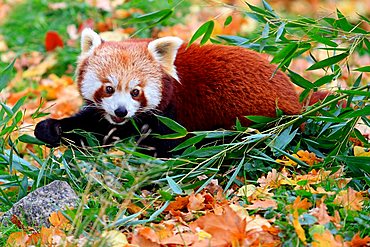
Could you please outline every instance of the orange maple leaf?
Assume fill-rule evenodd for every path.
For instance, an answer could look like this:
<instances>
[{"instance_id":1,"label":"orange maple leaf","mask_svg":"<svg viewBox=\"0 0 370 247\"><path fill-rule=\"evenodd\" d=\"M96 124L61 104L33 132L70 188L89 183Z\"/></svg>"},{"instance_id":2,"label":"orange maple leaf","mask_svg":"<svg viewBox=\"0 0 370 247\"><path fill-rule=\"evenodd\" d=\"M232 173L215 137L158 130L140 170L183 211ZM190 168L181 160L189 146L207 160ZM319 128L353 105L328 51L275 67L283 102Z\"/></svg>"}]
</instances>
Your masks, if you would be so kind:
<instances>
[{"instance_id":1,"label":"orange maple leaf","mask_svg":"<svg viewBox=\"0 0 370 247\"><path fill-rule=\"evenodd\" d=\"M69 230L71 227L71 225L69 221L61 212L62 211L57 211L59 212L55 212L51 213L51 214L49 218L50 223L56 228L64 230Z\"/></svg>"},{"instance_id":2,"label":"orange maple leaf","mask_svg":"<svg viewBox=\"0 0 370 247\"><path fill-rule=\"evenodd\" d=\"M181 210L186 208L189 201L189 196L181 197L182 196L177 196L175 199L175 201L171 202L164 211L166 212L171 211Z\"/></svg>"},{"instance_id":3,"label":"orange maple leaf","mask_svg":"<svg viewBox=\"0 0 370 247\"><path fill-rule=\"evenodd\" d=\"M352 247L362 247L369 246L370 244L370 236L367 236L363 238L360 237L359 233L356 233L349 244Z\"/></svg>"},{"instance_id":4,"label":"orange maple leaf","mask_svg":"<svg viewBox=\"0 0 370 247\"><path fill-rule=\"evenodd\" d=\"M348 210L360 211L362 208L364 201L364 199L361 192L356 191L350 187L346 190L343 190L338 193L333 202L335 204L343 207Z\"/></svg>"},{"instance_id":5,"label":"orange maple leaf","mask_svg":"<svg viewBox=\"0 0 370 247\"><path fill-rule=\"evenodd\" d=\"M22 246L20 247L26 246L26 244L29 239L29 237L27 233L23 231L19 232L15 232L10 234L7 241L7 245L10 246Z\"/></svg>"},{"instance_id":6,"label":"orange maple leaf","mask_svg":"<svg viewBox=\"0 0 370 247\"><path fill-rule=\"evenodd\" d=\"M298 154L292 154L292 156L302 161L311 166L322 161L322 159L321 158L317 158L315 154L304 150L300 150L296 153ZM288 157L285 156L281 159L277 159L276 162L286 166L296 166L297 164L296 162Z\"/></svg>"},{"instance_id":7,"label":"orange maple leaf","mask_svg":"<svg viewBox=\"0 0 370 247\"><path fill-rule=\"evenodd\" d=\"M225 206L222 215L216 215L213 213L209 213L201 217L194 222L190 225L193 231L195 232L200 229L212 235L212 238L200 241L198 246L243 246L243 241L247 238L246 229L246 220L239 217L237 213L228 206Z\"/></svg>"},{"instance_id":8,"label":"orange maple leaf","mask_svg":"<svg viewBox=\"0 0 370 247\"><path fill-rule=\"evenodd\" d=\"M296 210L301 209L305 210L309 209L312 205L313 204L309 202L307 198L306 198L302 200L301 199L299 195L295 200L292 205L288 205L286 208L288 209L292 209Z\"/></svg>"},{"instance_id":9,"label":"orange maple leaf","mask_svg":"<svg viewBox=\"0 0 370 247\"><path fill-rule=\"evenodd\" d=\"M345 246L341 237L338 235L334 237L329 230L325 230L325 232L321 233L314 233L313 235L313 239L312 246L315 247L341 247Z\"/></svg>"}]
</instances>

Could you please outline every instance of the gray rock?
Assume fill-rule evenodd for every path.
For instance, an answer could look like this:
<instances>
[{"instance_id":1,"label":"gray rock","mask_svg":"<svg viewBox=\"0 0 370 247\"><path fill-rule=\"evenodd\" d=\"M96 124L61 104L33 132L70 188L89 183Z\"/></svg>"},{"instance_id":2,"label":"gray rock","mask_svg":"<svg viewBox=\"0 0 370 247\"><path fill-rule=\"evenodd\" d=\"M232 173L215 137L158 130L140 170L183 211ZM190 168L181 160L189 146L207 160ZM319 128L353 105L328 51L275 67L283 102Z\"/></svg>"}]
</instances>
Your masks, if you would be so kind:
<instances>
[{"instance_id":1,"label":"gray rock","mask_svg":"<svg viewBox=\"0 0 370 247\"><path fill-rule=\"evenodd\" d=\"M77 208L78 197L74 191L67 182L57 180L45 186L39 188L29 194L13 205L13 207L0 218L0 222L5 225L7 225L13 215L16 215L21 221L25 220L29 226L37 227L40 226L44 226L49 227L50 223L48 219L52 212L69 208Z\"/></svg>"}]
</instances>

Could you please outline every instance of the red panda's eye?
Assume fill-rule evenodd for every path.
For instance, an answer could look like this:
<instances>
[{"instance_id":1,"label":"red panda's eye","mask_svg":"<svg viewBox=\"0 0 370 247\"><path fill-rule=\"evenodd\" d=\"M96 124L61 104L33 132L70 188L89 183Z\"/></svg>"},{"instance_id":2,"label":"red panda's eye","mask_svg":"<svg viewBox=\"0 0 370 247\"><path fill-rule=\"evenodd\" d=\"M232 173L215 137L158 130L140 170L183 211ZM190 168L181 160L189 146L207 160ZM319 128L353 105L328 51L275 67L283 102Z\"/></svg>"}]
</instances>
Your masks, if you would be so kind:
<instances>
[{"instance_id":1,"label":"red panda's eye","mask_svg":"<svg viewBox=\"0 0 370 247\"><path fill-rule=\"evenodd\" d=\"M135 97L139 96L140 92L140 90L135 88L135 90L134 88L131 92L131 96L133 97Z\"/></svg>"},{"instance_id":2,"label":"red panda's eye","mask_svg":"<svg viewBox=\"0 0 370 247\"><path fill-rule=\"evenodd\" d=\"M113 94L114 92L114 88L111 86L107 86L105 89L106 93L109 94Z\"/></svg>"}]
</instances>

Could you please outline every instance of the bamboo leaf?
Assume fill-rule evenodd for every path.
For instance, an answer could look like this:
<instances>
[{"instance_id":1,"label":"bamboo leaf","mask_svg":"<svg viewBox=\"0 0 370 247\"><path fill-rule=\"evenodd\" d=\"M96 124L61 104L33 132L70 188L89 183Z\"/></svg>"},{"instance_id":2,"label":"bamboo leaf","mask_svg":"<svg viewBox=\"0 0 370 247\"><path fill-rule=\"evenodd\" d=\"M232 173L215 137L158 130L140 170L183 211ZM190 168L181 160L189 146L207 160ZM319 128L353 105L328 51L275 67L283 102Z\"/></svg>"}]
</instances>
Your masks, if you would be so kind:
<instances>
[{"instance_id":1,"label":"bamboo leaf","mask_svg":"<svg viewBox=\"0 0 370 247\"><path fill-rule=\"evenodd\" d=\"M186 135L188 133L186 129L183 126L171 119L163 116L157 115L156 115L159 120L170 129L174 131L179 134Z\"/></svg>"},{"instance_id":2,"label":"bamboo leaf","mask_svg":"<svg viewBox=\"0 0 370 247\"><path fill-rule=\"evenodd\" d=\"M332 81L335 76L334 74L330 74L332 75L327 75L321 78L320 78L313 83L314 85L314 87L319 87L328 83Z\"/></svg>"},{"instance_id":3,"label":"bamboo leaf","mask_svg":"<svg viewBox=\"0 0 370 247\"><path fill-rule=\"evenodd\" d=\"M173 10L169 9L165 9L157 11L142 15L131 20L129 23L146 22L162 18L167 15L172 14Z\"/></svg>"},{"instance_id":4,"label":"bamboo leaf","mask_svg":"<svg viewBox=\"0 0 370 247\"><path fill-rule=\"evenodd\" d=\"M232 21L232 16L228 16L225 21L224 23L224 27L228 26Z\"/></svg>"},{"instance_id":5,"label":"bamboo leaf","mask_svg":"<svg viewBox=\"0 0 370 247\"><path fill-rule=\"evenodd\" d=\"M363 66L365 67L361 67L354 70L354 71L365 72L370 72L370 66Z\"/></svg>"},{"instance_id":6,"label":"bamboo leaf","mask_svg":"<svg viewBox=\"0 0 370 247\"><path fill-rule=\"evenodd\" d=\"M280 38L284 32L285 28L286 23L285 25L284 21L279 27L277 31L277 33L276 37L275 42L277 42L281 39Z\"/></svg>"},{"instance_id":7,"label":"bamboo leaf","mask_svg":"<svg viewBox=\"0 0 370 247\"><path fill-rule=\"evenodd\" d=\"M309 67L307 70L314 70L329 66L335 64L344 59L347 57L348 57L349 53L347 52L340 54L323 60L316 63Z\"/></svg>"},{"instance_id":8,"label":"bamboo leaf","mask_svg":"<svg viewBox=\"0 0 370 247\"><path fill-rule=\"evenodd\" d=\"M172 191L176 194L183 194L183 192L181 188L171 177L167 176L166 175L166 179Z\"/></svg>"},{"instance_id":9,"label":"bamboo leaf","mask_svg":"<svg viewBox=\"0 0 370 247\"><path fill-rule=\"evenodd\" d=\"M203 35L202 41L201 42L205 39L206 35L210 35L211 34L213 30L214 24L213 20L210 20L201 25L194 34L190 40L188 44L188 47L193 43L199 38ZM209 38L208 36L208 38L207 41ZM212 31L209 31L210 30Z\"/></svg>"},{"instance_id":10,"label":"bamboo leaf","mask_svg":"<svg viewBox=\"0 0 370 247\"><path fill-rule=\"evenodd\" d=\"M309 81L298 74L290 70L289 71L289 75L292 80L293 83L305 89L312 89L314 88L314 84L313 84Z\"/></svg>"},{"instance_id":11,"label":"bamboo leaf","mask_svg":"<svg viewBox=\"0 0 370 247\"><path fill-rule=\"evenodd\" d=\"M297 43L291 43L286 46L279 52L276 54L271 62L272 63L278 63L288 57L292 56L294 53L298 48L299 47Z\"/></svg>"}]
</instances>

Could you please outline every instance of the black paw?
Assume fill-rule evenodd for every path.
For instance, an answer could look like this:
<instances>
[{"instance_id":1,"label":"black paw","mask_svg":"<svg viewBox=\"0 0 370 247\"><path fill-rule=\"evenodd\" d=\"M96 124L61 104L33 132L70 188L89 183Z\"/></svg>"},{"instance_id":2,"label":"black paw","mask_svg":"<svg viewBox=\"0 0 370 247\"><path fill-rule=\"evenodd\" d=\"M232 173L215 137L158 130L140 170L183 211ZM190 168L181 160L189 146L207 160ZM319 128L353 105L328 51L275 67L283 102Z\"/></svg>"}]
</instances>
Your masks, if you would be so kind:
<instances>
[{"instance_id":1,"label":"black paw","mask_svg":"<svg viewBox=\"0 0 370 247\"><path fill-rule=\"evenodd\" d=\"M62 133L62 129L59 120L53 119L47 119L38 123L36 126L34 133L36 137L37 138L42 141L53 147L56 147L60 145Z\"/></svg>"}]
</instances>

